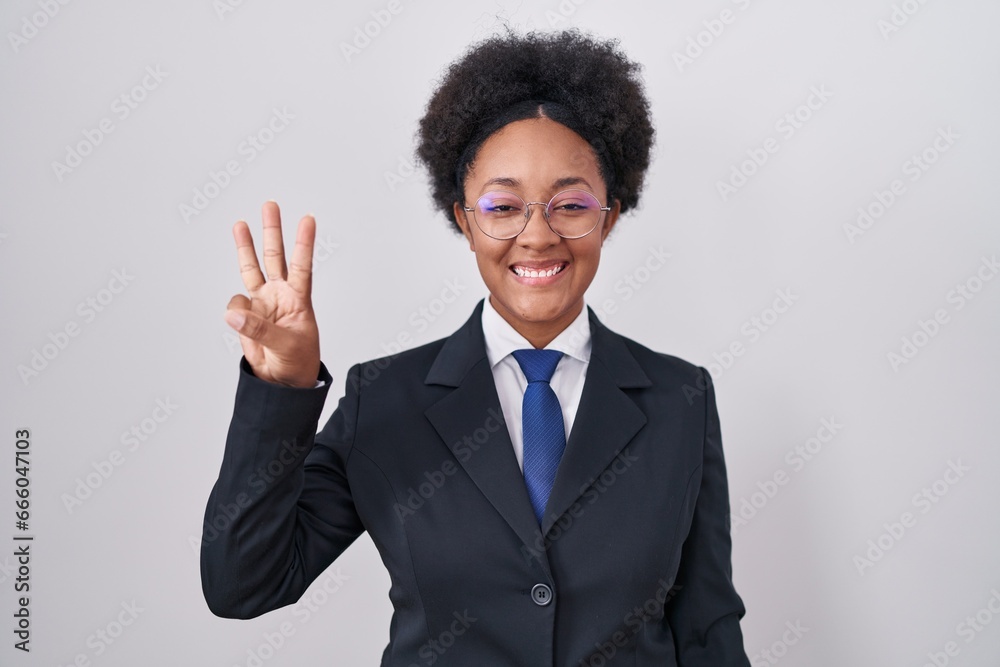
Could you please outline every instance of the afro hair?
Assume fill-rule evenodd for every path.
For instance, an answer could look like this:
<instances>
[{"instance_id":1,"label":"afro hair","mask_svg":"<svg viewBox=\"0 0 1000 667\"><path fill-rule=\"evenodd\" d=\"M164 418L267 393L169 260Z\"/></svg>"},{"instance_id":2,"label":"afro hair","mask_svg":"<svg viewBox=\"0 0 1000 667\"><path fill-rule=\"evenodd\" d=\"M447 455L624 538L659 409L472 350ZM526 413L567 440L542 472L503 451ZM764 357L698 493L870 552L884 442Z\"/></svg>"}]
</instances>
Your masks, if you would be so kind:
<instances>
[{"instance_id":1,"label":"afro hair","mask_svg":"<svg viewBox=\"0 0 1000 667\"><path fill-rule=\"evenodd\" d=\"M623 213L637 205L654 138L650 109L639 74L642 65L629 60L619 49L617 40L601 41L573 29L561 32L496 35L470 47L465 54L447 68L419 123L416 157L428 169L434 206L446 213L456 231L461 232L454 215L453 201L464 205L464 180L480 146L489 136L510 122L544 115L568 127L592 145L608 191L608 206L617 199Z\"/></svg>"}]
</instances>

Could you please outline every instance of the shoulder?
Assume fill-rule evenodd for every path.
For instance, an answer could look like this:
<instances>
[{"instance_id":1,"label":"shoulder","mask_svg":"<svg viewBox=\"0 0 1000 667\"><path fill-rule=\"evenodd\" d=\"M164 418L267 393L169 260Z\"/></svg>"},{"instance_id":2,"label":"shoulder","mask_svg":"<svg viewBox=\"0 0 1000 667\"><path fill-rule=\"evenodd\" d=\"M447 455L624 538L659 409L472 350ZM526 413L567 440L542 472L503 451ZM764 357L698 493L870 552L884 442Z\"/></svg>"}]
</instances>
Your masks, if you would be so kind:
<instances>
[{"instance_id":1,"label":"shoulder","mask_svg":"<svg viewBox=\"0 0 1000 667\"><path fill-rule=\"evenodd\" d=\"M683 383L700 384L706 381L703 377L708 375L707 371L697 364L675 355L655 350L636 340L612 330L594 317L592 321L592 334L623 346L653 382L668 380L672 382L679 381Z\"/></svg>"},{"instance_id":2,"label":"shoulder","mask_svg":"<svg viewBox=\"0 0 1000 667\"><path fill-rule=\"evenodd\" d=\"M678 356L653 350L631 339L626 339L626 344L638 361L646 367L654 368L663 373L686 378L693 378L701 375L703 370L699 365Z\"/></svg>"},{"instance_id":3,"label":"shoulder","mask_svg":"<svg viewBox=\"0 0 1000 667\"><path fill-rule=\"evenodd\" d=\"M405 379L410 383L423 384L425 378L441 351L449 337L445 337L389 355L368 359L357 363L349 370L349 376L354 376L361 387L377 386L379 380L396 379L393 383L382 382L381 385L396 384L401 379Z\"/></svg>"},{"instance_id":4,"label":"shoulder","mask_svg":"<svg viewBox=\"0 0 1000 667\"><path fill-rule=\"evenodd\" d=\"M603 349L599 356L607 366L608 373L614 378L620 387L647 388L652 396L665 400L678 400L683 406L710 405L715 399L711 374L703 367L676 355L657 351L633 339L612 331L595 317L591 320L593 343Z\"/></svg>"}]
</instances>

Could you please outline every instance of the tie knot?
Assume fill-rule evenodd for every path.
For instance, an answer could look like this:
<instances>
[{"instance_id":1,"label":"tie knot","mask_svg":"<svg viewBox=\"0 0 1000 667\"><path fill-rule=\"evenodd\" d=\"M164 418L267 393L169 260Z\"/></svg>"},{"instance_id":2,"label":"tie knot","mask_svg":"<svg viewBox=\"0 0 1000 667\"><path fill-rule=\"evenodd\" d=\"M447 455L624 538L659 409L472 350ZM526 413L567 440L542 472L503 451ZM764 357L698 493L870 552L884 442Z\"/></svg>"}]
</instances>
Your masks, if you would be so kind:
<instances>
[{"instance_id":1,"label":"tie knot","mask_svg":"<svg viewBox=\"0 0 1000 667\"><path fill-rule=\"evenodd\" d=\"M549 349L522 349L511 352L524 373L529 383L536 382L549 382L560 359L564 355L561 351Z\"/></svg>"}]
</instances>

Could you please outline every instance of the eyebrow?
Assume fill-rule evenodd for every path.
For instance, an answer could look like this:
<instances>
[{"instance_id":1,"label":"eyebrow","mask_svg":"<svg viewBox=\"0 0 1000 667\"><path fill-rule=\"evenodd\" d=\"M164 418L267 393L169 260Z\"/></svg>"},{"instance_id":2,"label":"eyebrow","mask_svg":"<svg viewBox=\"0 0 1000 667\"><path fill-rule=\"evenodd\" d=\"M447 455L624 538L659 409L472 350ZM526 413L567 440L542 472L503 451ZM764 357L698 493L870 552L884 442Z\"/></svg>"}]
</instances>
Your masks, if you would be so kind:
<instances>
[{"instance_id":1,"label":"eyebrow","mask_svg":"<svg viewBox=\"0 0 1000 667\"><path fill-rule=\"evenodd\" d=\"M570 176L558 179L553 182L551 186L552 189L558 189L570 186L583 184L592 190L593 188L586 179L579 176ZM490 185L499 185L514 188L518 188L522 186L521 181L515 178L507 177L496 177L488 180L483 184L484 188Z\"/></svg>"}]
</instances>

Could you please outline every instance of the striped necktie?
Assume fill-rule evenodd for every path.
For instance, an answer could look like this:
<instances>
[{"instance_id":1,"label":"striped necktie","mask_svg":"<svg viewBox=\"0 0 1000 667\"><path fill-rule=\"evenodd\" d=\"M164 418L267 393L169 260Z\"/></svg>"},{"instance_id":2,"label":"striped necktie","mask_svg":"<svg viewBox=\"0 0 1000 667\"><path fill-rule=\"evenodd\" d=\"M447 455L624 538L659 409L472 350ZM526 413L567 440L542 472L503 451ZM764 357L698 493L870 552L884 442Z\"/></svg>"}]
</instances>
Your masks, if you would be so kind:
<instances>
[{"instance_id":1,"label":"striped necktie","mask_svg":"<svg viewBox=\"0 0 1000 667\"><path fill-rule=\"evenodd\" d=\"M536 517L541 525L545 508L566 442L562 411L556 395L549 384L553 373L563 353L557 350L543 349L522 349L511 352L529 381L522 402L523 470L525 482Z\"/></svg>"}]
</instances>

